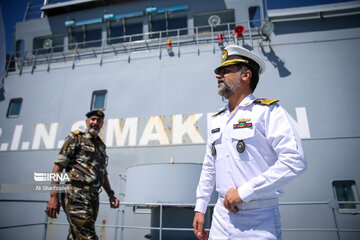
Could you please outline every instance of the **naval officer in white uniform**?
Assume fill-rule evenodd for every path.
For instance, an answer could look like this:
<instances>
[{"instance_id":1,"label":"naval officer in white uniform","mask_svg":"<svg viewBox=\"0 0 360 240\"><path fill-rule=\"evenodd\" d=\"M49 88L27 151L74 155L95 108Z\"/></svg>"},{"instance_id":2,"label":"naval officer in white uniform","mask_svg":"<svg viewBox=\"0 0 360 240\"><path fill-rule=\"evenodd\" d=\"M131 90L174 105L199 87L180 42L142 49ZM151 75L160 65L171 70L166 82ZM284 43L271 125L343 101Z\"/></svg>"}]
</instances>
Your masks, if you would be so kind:
<instances>
[{"instance_id":1,"label":"naval officer in white uniform","mask_svg":"<svg viewBox=\"0 0 360 240\"><path fill-rule=\"evenodd\" d=\"M207 238L207 234L203 229L204 217L210 197L215 186L219 197L214 209L209 239L243 239L250 240L281 239L281 226L278 205L278 199L282 194L282 186L307 169L302 146L300 139L284 110L275 100L267 99L256 99L253 93L259 80L259 76L265 69L265 64L262 59L251 52L241 47L233 45L225 48L221 56L221 64L215 71L218 82L218 93L228 99L228 105L213 116L209 125L206 153L196 194L196 205L193 226L195 235L201 240Z\"/></svg>"}]
</instances>

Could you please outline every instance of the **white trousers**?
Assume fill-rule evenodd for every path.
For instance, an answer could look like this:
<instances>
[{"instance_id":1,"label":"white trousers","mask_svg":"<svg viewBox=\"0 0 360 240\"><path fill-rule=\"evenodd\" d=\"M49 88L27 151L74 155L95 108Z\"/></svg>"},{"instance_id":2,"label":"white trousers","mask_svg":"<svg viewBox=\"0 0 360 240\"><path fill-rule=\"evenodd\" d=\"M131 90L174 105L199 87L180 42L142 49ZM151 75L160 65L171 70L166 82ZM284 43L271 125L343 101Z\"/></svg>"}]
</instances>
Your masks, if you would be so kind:
<instances>
[{"instance_id":1,"label":"white trousers","mask_svg":"<svg viewBox=\"0 0 360 240\"><path fill-rule=\"evenodd\" d=\"M224 206L220 198L215 206L212 221L209 238L209 240L238 240L242 239L249 240L281 240L281 227L279 210L277 206L273 207L244 210L240 210L236 213L229 212Z\"/></svg>"}]
</instances>

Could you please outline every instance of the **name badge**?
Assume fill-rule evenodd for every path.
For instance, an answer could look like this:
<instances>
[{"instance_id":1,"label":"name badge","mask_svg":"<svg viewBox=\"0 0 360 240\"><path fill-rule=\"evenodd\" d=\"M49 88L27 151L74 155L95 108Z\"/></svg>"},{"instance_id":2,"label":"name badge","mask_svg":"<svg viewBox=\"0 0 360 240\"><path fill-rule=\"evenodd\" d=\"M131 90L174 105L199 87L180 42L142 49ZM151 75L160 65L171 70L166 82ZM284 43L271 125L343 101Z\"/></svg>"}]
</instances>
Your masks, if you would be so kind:
<instances>
[{"instance_id":1,"label":"name badge","mask_svg":"<svg viewBox=\"0 0 360 240\"><path fill-rule=\"evenodd\" d=\"M216 133L220 131L220 128L214 128L216 129L212 129L211 131L212 135L214 133Z\"/></svg>"}]
</instances>

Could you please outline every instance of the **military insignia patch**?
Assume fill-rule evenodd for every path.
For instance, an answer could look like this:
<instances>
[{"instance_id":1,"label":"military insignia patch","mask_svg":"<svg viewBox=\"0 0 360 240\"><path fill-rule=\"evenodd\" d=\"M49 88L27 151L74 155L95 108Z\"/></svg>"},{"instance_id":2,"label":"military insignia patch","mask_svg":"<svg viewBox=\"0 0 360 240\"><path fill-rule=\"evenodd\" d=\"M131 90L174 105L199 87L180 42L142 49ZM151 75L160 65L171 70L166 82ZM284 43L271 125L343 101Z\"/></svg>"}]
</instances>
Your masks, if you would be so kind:
<instances>
[{"instance_id":1,"label":"military insignia patch","mask_svg":"<svg viewBox=\"0 0 360 240\"><path fill-rule=\"evenodd\" d=\"M239 140L236 147L237 151L240 153L244 152L245 148L245 144L243 140Z\"/></svg>"},{"instance_id":2,"label":"military insignia patch","mask_svg":"<svg viewBox=\"0 0 360 240\"><path fill-rule=\"evenodd\" d=\"M225 48L222 52L221 57L221 62L223 62L227 59L228 53L226 49Z\"/></svg>"},{"instance_id":3,"label":"military insignia patch","mask_svg":"<svg viewBox=\"0 0 360 240\"><path fill-rule=\"evenodd\" d=\"M248 121L252 121L251 120L250 118L242 118L244 119L239 119L238 122L238 124L234 124L233 127L233 129L244 128L248 128L252 127L252 123Z\"/></svg>"},{"instance_id":4,"label":"military insignia patch","mask_svg":"<svg viewBox=\"0 0 360 240\"><path fill-rule=\"evenodd\" d=\"M242 118L244 119L239 119L238 121L239 123L244 122L248 122L252 120L249 118Z\"/></svg>"},{"instance_id":5,"label":"military insignia patch","mask_svg":"<svg viewBox=\"0 0 360 240\"><path fill-rule=\"evenodd\" d=\"M237 124L235 124L233 125L233 129L244 128L248 128L252 127L252 123L241 122Z\"/></svg>"},{"instance_id":6,"label":"military insignia patch","mask_svg":"<svg viewBox=\"0 0 360 240\"><path fill-rule=\"evenodd\" d=\"M211 151L211 155L214 156L216 155L216 149L214 143L212 145Z\"/></svg>"}]
</instances>

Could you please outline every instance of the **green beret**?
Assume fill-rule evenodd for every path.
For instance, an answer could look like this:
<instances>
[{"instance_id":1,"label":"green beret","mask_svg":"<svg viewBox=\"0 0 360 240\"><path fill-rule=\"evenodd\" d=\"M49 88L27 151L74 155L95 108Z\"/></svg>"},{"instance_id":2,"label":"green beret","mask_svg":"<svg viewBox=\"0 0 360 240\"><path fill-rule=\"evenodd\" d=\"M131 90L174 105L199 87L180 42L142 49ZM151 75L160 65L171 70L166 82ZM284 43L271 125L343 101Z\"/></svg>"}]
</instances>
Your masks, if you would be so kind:
<instances>
[{"instance_id":1,"label":"green beret","mask_svg":"<svg viewBox=\"0 0 360 240\"><path fill-rule=\"evenodd\" d=\"M104 119L105 115L102 110L94 110L89 112L86 114L87 119L88 118L90 118L92 116L98 116L100 118Z\"/></svg>"}]
</instances>

